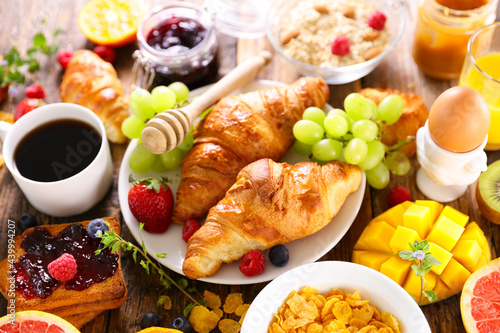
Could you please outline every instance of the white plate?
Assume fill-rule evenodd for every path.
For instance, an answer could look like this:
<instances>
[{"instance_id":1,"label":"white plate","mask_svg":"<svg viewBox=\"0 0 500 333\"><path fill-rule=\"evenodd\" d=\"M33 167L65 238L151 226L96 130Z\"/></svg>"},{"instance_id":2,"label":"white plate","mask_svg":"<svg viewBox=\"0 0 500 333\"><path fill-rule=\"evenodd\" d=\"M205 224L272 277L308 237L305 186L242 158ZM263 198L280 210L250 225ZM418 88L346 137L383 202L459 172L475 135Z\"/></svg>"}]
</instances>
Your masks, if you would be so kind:
<instances>
[{"instance_id":1,"label":"white plate","mask_svg":"<svg viewBox=\"0 0 500 333\"><path fill-rule=\"evenodd\" d=\"M318 232L314 234L287 244L290 255L289 263L284 267L274 267L267 258L266 270L260 275L253 277L246 277L239 270L239 262L234 262L230 264L223 264L215 275L200 280L213 283L233 285L234 284L249 284L270 281L286 271L304 264L313 262L319 259L336 245L348 230L357 215L364 196L365 186L364 172L360 187L356 192L349 195L340 211L328 225ZM121 165L118 182L118 191L121 210L126 224L137 242L141 243L140 235L144 241L149 254L154 257L156 253L167 253L167 258L160 259L160 263L177 273L182 274L182 265L186 251L186 244L181 238L182 226L172 223L167 231L162 234L153 234L142 230L139 235L139 224L133 216L128 205L128 192L131 185L128 181L129 175L133 174L136 179L148 176L158 177L159 175L151 171L145 174L135 174L130 170L128 161L131 153L137 144L138 140L132 140L126 151ZM283 84L278 82L261 80L255 81L236 91L233 94L263 89ZM161 174L169 179L169 184L175 197L180 180L181 170L168 171ZM295 154L291 148L282 160L292 164L306 160L305 158ZM209 87L203 87L190 92L190 98L198 96ZM331 109L331 105L326 108Z\"/></svg>"},{"instance_id":2,"label":"white plate","mask_svg":"<svg viewBox=\"0 0 500 333\"><path fill-rule=\"evenodd\" d=\"M323 261L300 266L281 275L266 286L253 301L246 315L242 326L241 333L267 333L273 318L273 313L277 312L293 289L298 291L305 286L310 286L317 289L321 293L327 293L335 288L351 293L358 290L362 299L367 299L381 312L388 312L393 314L400 324L401 332L422 333L432 333L425 316L418 305L405 290L392 280L381 273L365 266L347 262L335 261Z\"/></svg>"}]
</instances>

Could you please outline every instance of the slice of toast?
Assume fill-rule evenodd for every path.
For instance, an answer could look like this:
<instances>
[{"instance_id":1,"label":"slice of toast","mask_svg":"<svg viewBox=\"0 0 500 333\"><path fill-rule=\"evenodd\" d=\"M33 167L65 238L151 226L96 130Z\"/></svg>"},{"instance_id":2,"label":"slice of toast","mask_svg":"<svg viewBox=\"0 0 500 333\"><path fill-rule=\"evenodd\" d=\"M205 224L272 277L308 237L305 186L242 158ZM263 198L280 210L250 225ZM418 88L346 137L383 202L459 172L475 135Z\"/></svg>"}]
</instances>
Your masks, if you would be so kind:
<instances>
[{"instance_id":1,"label":"slice of toast","mask_svg":"<svg viewBox=\"0 0 500 333\"><path fill-rule=\"evenodd\" d=\"M44 299L37 297L30 299L24 298L19 292L15 291L16 311L31 310L36 310L50 312L66 319L76 327L81 326L94 318L105 310L116 308L122 305L125 301L127 296L127 292L121 268L119 252L118 255L118 267L113 276L107 278L103 281L93 284L86 289L80 291L67 289L62 285L55 289L51 295ZM0 291L6 298L9 291L8 269L10 265L6 259L0 263ZM20 246L21 242L27 234L34 230L32 228L28 229L20 236L15 237L15 262L26 252ZM71 224L61 224L59 225L50 225L44 226L52 236L54 236ZM117 218L112 217L108 218L104 218L109 224L111 230L118 234L120 233L120 224ZM79 222L85 229L90 221Z\"/></svg>"}]
</instances>

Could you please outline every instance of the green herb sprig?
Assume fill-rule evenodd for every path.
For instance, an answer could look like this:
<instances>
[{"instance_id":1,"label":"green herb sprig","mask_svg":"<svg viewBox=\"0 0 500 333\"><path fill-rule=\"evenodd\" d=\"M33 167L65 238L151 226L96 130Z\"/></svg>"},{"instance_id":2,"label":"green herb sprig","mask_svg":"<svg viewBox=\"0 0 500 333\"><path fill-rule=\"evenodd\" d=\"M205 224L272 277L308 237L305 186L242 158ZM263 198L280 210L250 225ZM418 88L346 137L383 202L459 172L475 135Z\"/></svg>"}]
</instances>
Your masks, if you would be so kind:
<instances>
[{"instance_id":1,"label":"green herb sprig","mask_svg":"<svg viewBox=\"0 0 500 333\"><path fill-rule=\"evenodd\" d=\"M411 266L416 276L420 277L421 281L421 292L417 303L420 305L422 299L422 295L428 298L429 301L432 302L436 300L437 296L434 291L429 289L425 291L426 281L424 275L428 273L433 266L437 266L442 265L440 261L432 255L429 249L429 244L427 240L422 240L421 242L415 241L414 244L409 243L412 250L401 251L397 254L404 260L415 262Z\"/></svg>"}]
</instances>

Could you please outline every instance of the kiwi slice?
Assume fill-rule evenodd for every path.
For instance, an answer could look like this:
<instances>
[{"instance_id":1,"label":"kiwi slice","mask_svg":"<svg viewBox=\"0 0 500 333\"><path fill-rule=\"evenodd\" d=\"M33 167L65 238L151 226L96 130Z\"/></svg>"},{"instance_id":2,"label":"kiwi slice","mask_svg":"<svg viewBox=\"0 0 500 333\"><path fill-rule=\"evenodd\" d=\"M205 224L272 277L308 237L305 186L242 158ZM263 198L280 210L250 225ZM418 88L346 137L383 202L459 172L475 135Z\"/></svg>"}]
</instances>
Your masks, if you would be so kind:
<instances>
[{"instance_id":1,"label":"kiwi slice","mask_svg":"<svg viewBox=\"0 0 500 333\"><path fill-rule=\"evenodd\" d=\"M489 165L486 171L480 175L476 192L476 197L478 204L483 216L492 222L500 225L500 160Z\"/></svg>"}]
</instances>

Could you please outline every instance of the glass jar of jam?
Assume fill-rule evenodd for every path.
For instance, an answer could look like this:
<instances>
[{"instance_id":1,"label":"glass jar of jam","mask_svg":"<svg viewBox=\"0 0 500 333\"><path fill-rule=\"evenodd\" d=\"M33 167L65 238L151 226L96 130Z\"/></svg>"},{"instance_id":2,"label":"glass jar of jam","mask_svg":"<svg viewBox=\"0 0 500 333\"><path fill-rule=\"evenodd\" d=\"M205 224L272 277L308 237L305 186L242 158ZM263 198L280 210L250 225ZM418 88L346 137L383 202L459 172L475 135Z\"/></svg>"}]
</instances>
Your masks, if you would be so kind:
<instances>
[{"instance_id":1,"label":"glass jar of jam","mask_svg":"<svg viewBox=\"0 0 500 333\"><path fill-rule=\"evenodd\" d=\"M471 35L479 28L494 21L498 0L422 0L419 7L413 47L413 57L416 63L423 72L432 77L440 79L458 79L467 50L467 44Z\"/></svg>"},{"instance_id":2,"label":"glass jar of jam","mask_svg":"<svg viewBox=\"0 0 500 333\"><path fill-rule=\"evenodd\" d=\"M138 66L142 66L145 71L145 89L159 85L167 85L175 81L182 81L191 89L211 83L217 79L219 63L218 58L218 43L210 14L201 7L185 2L179 3L170 3L152 11L143 21L139 27L137 34L139 49L133 53L136 61L135 70L137 75Z\"/></svg>"}]
</instances>

